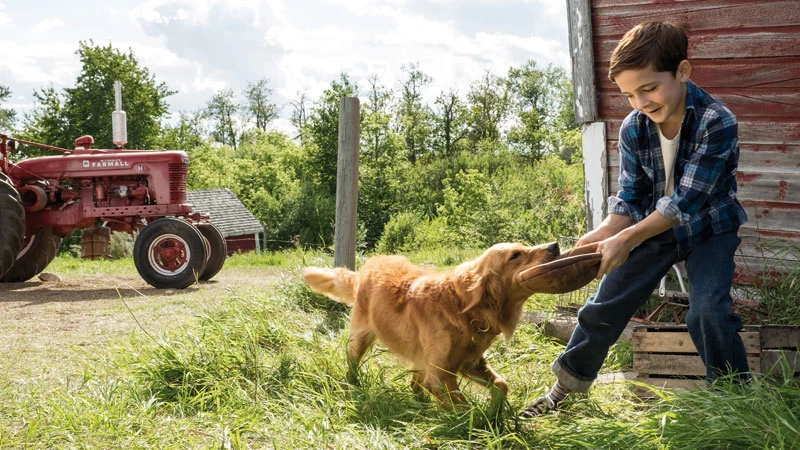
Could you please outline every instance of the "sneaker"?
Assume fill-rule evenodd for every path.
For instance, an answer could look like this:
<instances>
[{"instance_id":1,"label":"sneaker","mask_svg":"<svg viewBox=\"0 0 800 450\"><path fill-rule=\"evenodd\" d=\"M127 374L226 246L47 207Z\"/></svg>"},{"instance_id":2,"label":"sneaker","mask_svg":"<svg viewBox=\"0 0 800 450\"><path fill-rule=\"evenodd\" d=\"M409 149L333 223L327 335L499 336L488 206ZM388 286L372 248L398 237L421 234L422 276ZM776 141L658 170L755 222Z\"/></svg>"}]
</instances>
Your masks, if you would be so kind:
<instances>
[{"instance_id":1,"label":"sneaker","mask_svg":"<svg viewBox=\"0 0 800 450\"><path fill-rule=\"evenodd\" d=\"M547 394L538 398L530 405L520 412L519 417L523 419L531 419L542 415L548 412L557 410L557 403L552 400Z\"/></svg>"}]
</instances>

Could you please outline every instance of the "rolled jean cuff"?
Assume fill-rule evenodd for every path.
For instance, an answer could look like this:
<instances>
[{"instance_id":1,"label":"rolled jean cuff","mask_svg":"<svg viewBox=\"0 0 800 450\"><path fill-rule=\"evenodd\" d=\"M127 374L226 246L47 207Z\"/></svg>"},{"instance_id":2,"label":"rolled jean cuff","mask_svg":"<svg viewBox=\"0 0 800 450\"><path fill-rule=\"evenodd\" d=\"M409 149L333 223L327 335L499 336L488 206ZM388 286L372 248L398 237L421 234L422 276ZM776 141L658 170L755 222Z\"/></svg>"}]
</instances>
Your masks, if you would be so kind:
<instances>
[{"instance_id":1,"label":"rolled jean cuff","mask_svg":"<svg viewBox=\"0 0 800 450\"><path fill-rule=\"evenodd\" d=\"M587 392L595 380L594 378L590 379L579 377L573 374L563 365L559 359L557 359L552 363L551 367L559 382L562 386L567 388L571 392Z\"/></svg>"}]
</instances>

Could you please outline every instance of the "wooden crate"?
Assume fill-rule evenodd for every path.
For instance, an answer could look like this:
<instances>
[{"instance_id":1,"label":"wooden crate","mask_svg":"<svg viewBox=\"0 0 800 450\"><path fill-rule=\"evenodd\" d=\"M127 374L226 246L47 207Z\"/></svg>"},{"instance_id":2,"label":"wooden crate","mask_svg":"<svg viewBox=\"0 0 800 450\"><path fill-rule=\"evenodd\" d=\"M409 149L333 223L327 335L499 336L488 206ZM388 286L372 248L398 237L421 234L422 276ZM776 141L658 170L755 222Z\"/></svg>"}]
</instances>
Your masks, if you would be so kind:
<instances>
[{"instance_id":1,"label":"wooden crate","mask_svg":"<svg viewBox=\"0 0 800 450\"><path fill-rule=\"evenodd\" d=\"M660 388L671 388L694 389L705 386L706 369L693 343L685 325L668 325L664 326L643 326L635 327L632 334L631 342L634 355L633 368L637 375L634 380ZM761 366L761 344L759 331L748 329L739 333L744 343L750 368L757 371ZM637 387L633 390L638 396L649 397L655 395L646 387Z\"/></svg>"},{"instance_id":2,"label":"wooden crate","mask_svg":"<svg viewBox=\"0 0 800 450\"><path fill-rule=\"evenodd\" d=\"M761 326L754 328L759 330L760 336L761 355L760 362L760 372L776 376L780 376L787 375L783 372L789 370L795 378L800 376L800 326Z\"/></svg>"}]
</instances>

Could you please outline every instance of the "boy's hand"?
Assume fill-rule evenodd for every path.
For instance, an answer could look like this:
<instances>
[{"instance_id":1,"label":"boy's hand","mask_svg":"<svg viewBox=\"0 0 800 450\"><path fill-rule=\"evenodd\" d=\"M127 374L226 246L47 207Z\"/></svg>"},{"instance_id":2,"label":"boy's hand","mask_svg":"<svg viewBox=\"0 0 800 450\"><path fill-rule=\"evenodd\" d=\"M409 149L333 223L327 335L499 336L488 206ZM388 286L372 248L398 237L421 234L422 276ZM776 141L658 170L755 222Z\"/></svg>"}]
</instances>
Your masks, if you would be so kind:
<instances>
[{"instance_id":1,"label":"boy's hand","mask_svg":"<svg viewBox=\"0 0 800 450\"><path fill-rule=\"evenodd\" d=\"M602 241L598 246L598 250L602 255L601 264L596 279L601 279L604 275L609 273L619 266L623 264L628 258L631 250L630 245L619 234L615 235Z\"/></svg>"}]
</instances>

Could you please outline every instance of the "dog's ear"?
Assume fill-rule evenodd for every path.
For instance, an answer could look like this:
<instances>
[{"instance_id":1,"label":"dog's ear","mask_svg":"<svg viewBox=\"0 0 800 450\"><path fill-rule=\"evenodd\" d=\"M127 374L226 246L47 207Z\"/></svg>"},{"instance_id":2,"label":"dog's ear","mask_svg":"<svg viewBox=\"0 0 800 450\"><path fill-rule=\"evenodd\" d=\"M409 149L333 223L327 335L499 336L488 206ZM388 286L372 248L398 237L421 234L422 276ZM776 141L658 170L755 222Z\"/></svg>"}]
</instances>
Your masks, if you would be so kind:
<instances>
[{"instance_id":1,"label":"dog's ear","mask_svg":"<svg viewBox=\"0 0 800 450\"><path fill-rule=\"evenodd\" d=\"M457 288L466 300L466 305L461 313L465 313L481 304L491 307L496 307L497 302L502 298L502 289L498 274L490 270L486 270L483 274L472 272L465 273L460 279L463 284Z\"/></svg>"}]
</instances>

